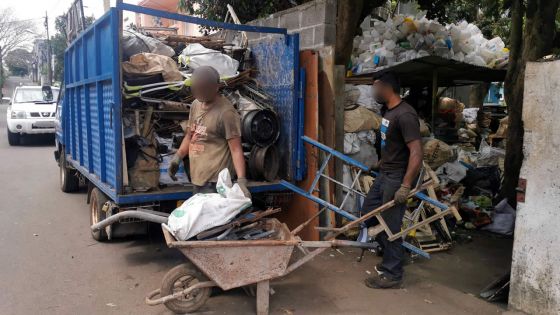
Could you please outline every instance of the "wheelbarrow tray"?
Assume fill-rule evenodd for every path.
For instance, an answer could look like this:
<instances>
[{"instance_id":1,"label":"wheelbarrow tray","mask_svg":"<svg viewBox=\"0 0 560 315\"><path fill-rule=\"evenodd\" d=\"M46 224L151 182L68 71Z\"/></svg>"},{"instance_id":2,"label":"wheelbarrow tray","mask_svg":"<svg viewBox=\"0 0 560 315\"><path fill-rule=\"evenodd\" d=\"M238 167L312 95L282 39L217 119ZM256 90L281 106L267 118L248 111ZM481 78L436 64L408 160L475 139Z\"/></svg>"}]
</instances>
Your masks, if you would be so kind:
<instances>
[{"instance_id":1,"label":"wheelbarrow tray","mask_svg":"<svg viewBox=\"0 0 560 315\"><path fill-rule=\"evenodd\" d=\"M170 232L163 228L164 236L168 247L178 249L203 273L211 280L215 282L221 289L226 290L283 276L286 272L294 247L298 243L298 239L291 234L287 226L276 219L266 219L265 230L274 230L273 239L261 240L208 241L178 241Z\"/></svg>"}]
</instances>

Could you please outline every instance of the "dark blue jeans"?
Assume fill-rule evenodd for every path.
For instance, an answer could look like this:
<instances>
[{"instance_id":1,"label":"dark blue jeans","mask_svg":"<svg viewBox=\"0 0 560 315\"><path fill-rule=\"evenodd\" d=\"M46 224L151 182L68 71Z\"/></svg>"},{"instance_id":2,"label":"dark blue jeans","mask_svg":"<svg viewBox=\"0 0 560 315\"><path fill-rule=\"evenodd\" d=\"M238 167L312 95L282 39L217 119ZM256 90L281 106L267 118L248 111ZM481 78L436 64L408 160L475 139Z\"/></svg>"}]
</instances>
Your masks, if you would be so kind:
<instances>
[{"instance_id":1,"label":"dark blue jeans","mask_svg":"<svg viewBox=\"0 0 560 315\"><path fill-rule=\"evenodd\" d=\"M380 171L380 175L376 178L373 185L367 195L362 206L362 215L367 213L392 200L396 191L400 188L405 173L404 169L403 171ZM402 246L402 237L390 242L385 232L382 232L376 236L376 240L379 242L383 249L382 271L387 275L396 280L401 280L403 275L403 266L402 262L404 254L404 250ZM381 212L381 216L393 234L401 231L402 221L406 208L406 204L401 205L397 205L391 208ZM378 224L378 220L375 217L365 222L366 226L370 227Z\"/></svg>"}]
</instances>

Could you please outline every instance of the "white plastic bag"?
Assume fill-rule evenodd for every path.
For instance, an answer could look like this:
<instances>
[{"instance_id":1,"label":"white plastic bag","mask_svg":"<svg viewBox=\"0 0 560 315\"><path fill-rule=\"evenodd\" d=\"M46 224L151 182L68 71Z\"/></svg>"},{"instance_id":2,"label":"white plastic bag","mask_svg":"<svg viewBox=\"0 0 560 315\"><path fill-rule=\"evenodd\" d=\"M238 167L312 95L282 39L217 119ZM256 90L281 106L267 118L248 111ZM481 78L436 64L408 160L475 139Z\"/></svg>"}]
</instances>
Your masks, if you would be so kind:
<instances>
[{"instance_id":1,"label":"white plastic bag","mask_svg":"<svg viewBox=\"0 0 560 315\"><path fill-rule=\"evenodd\" d=\"M345 133L344 138L344 154L354 154L360 151L360 140L358 139L358 135L355 133Z\"/></svg>"},{"instance_id":2,"label":"white plastic bag","mask_svg":"<svg viewBox=\"0 0 560 315\"><path fill-rule=\"evenodd\" d=\"M494 209L494 212L492 216L492 223L488 225L483 227L482 230L486 230L495 233L505 235L512 235L514 231L515 223L516 211L509 204L505 198L497 204Z\"/></svg>"},{"instance_id":3,"label":"white plastic bag","mask_svg":"<svg viewBox=\"0 0 560 315\"><path fill-rule=\"evenodd\" d=\"M154 38L146 36L140 33L129 30L123 30L122 42L123 60L128 61L131 56L134 55L145 52L171 57L175 55L175 51L170 47L164 44L160 41Z\"/></svg>"},{"instance_id":4,"label":"white plastic bag","mask_svg":"<svg viewBox=\"0 0 560 315\"><path fill-rule=\"evenodd\" d=\"M227 223L243 210L251 206L251 200L245 196L238 184L232 184L231 178L228 169L223 169L219 174L216 187L217 193L205 194L200 193L193 196L186 201L178 208L173 211L169 217L167 226L172 234L179 240L186 240L208 229Z\"/></svg>"},{"instance_id":5,"label":"white plastic bag","mask_svg":"<svg viewBox=\"0 0 560 315\"><path fill-rule=\"evenodd\" d=\"M180 63L192 69L195 69L201 66L211 66L217 70L221 77L231 77L236 75L239 66L239 62L227 55L223 54L218 51L206 48L200 44L194 43L186 46L179 57L179 63Z\"/></svg>"}]
</instances>

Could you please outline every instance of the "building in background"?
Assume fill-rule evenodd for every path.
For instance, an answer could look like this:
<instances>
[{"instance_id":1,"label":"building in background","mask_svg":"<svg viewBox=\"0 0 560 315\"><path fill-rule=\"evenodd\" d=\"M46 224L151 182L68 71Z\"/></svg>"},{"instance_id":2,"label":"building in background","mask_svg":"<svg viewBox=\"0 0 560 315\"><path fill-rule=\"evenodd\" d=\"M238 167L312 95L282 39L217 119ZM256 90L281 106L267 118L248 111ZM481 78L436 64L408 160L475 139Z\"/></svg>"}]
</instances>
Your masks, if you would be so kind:
<instances>
[{"instance_id":1,"label":"building in background","mask_svg":"<svg viewBox=\"0 0 560 315\"><path fill-rule=\"evenodd\" d=\"M135 20L136 26L140 29L150 30L154 28L165 30L166 29L176 29L176 34L190 36L198 36L203 34L199 30L198 25L194 24L176 21L142 14L136 13ZM169 12L178 13L178 0L142 0L137 4L140 6Z\"/></svg>"}]
</instances>

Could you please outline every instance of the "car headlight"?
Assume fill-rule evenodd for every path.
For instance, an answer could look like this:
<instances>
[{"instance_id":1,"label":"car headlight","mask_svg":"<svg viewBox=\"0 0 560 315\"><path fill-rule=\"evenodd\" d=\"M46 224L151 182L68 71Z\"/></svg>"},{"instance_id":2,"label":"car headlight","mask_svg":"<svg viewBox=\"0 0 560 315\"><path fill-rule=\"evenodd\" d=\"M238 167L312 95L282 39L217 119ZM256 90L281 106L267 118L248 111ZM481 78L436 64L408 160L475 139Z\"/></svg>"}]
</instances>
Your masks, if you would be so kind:
<instances>
[{"instance_id":1,"label":"car headlight","mask_svg":"<svg viewBox=\"0 0 560 315\"><path fill-rule=\"evenodd\" d=\"M14 119L25 119L26 117L26 112L24 111L13 111L12 109L11 114L11 118Z\"/></svg>"}]
</instances>

